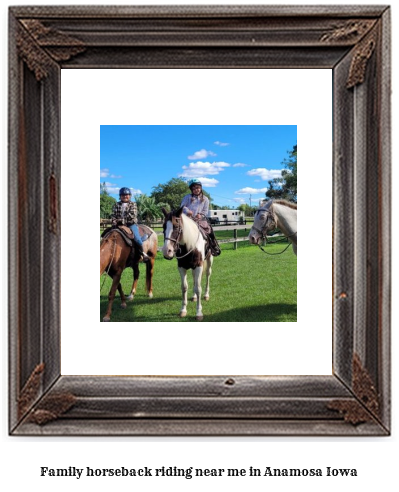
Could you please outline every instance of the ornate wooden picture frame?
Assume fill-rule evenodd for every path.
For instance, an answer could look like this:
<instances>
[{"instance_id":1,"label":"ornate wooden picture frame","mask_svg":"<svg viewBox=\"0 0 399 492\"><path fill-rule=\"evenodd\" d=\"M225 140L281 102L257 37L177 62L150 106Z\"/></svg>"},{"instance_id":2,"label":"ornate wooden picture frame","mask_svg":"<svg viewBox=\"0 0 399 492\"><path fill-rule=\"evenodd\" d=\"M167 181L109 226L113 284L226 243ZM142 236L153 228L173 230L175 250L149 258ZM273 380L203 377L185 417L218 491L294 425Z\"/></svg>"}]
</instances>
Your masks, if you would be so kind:
<instances>
[{"instance_id":1,"label":"ornate wooden picture frame","mask_svg":"<svg viewBox=\"0 0 399 492\"><path fill-rule=\"evenodd\" d=\"M9 432L13 435L340 435L349 436L390 435L390 30L390 8L386 6L359 6L309 6L153 7L11 7L9 11L9 226ZM333 219L333 340L331 376L277 376L137 377L64 376L60 374L60 260L61 251L60 192L60 69L101 68L134 68L331 68L334 82Z\"/></svg>"}]
</instances>

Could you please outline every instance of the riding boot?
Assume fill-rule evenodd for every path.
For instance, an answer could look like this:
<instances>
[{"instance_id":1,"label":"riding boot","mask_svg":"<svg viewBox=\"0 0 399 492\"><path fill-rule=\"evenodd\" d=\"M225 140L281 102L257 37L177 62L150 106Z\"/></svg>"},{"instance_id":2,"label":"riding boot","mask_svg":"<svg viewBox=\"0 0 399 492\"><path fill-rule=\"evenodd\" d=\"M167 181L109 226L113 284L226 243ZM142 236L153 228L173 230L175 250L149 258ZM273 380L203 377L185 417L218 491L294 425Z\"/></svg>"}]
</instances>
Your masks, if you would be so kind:
<instances>
[{"instance_id":1,"label":"riding boot","mask_svg":"<svg viewBox=\"0 0 399 492\"><path fill-rule=\"evenodd\" d=\"M215 256L219 256L221 253L221 251L215 236L213 231L208 235L209 239L209 243L212 255Z\"/></svg>"},{"instance_id":2,"label":"riding boot","mask_svg":"<svg viewBox=\"0 0 399 492\"><path fill-rule=\"evenodd\" d=\"M136 243L136 247L139 258L142 259L143 262L147 262L149 259L148 255L143 251L143 247L142 244L140 244Z\"/></svg>"}]
</instances>

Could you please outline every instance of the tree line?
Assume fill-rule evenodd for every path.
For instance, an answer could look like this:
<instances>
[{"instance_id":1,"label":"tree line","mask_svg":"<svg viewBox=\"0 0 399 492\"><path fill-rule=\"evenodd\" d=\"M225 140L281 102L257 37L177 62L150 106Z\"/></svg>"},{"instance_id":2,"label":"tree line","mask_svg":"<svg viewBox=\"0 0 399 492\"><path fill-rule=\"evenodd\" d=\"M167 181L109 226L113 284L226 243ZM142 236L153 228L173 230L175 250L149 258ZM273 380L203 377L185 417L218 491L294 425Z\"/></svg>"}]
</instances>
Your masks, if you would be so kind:
<instances>
[{"instance_id":1,"label":"tree line","mask_svg":"<svg viewBox=\"0 0 399 492\"><path fill-rule=\"evenodd\" d=\"M181 178L173 178L167 182L154 186L150 195L143 194L135 196L135 201L137 202L139 214L139 221L145 223L152 223L163 216L162 207L164 207L168 210L173 210L179 208L183 197L188 193L187 183ZM282 172L281 177L269 180L269 187L265 195L265 200L277 198L297 202L297 145L295 145L292 150L288 152L289 157L282 162L285 168ZM111 196L107 190L105 183L100 183L100 219L109 219L112 212L112 209L117 200ZM246 216L252 216L258 207L256 206L252 207L246 204L236 207L245 213ZM228 209L229 207L221 206L217 205L207 191L203 190L204 195L208 197L210 204L210 209Z\"/></svg>"}]
</instances>

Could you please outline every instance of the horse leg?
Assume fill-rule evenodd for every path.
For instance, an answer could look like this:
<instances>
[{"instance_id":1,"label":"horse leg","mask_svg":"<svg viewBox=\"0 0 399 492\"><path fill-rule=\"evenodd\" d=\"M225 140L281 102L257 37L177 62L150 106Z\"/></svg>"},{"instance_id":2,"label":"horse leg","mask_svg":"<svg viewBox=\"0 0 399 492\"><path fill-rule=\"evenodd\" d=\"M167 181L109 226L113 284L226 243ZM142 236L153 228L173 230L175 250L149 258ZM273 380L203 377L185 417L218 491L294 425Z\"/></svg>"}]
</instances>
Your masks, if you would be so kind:
<instances>
[{"instance_id":1,"label":"horse leg","mask_svg":"<svg viewBox=\"0 0 399 492\"><path fill-rule=\"evenodd\" d=\"M203 317L201 299L202 288L201 283L202 278L203 266L199 266L194 269L195 289L195 290L197 297L197 303L196 320L198 321L202 321Z\"/></svg>"},{"instance_id":2,"label":"horse leg","mask_svg":"<svg viewBox=\"0 0 399 492\"><path fill-rule=\"evenodd\" d=\"M293 242L292 244L293 248L294 254L297 255L297 244Z\"/></svg>"},{"instance_id":3,"label":"horse leg","mask_svg":"<svg viewBox=\"0 0 399 492\"><path fill-rule=\"evenodd\" d=\"M100 277L101 277L105 270L107 266L108 265L104 262L101 262L101 258L100 261Z\"/></svg>"},{"instance_id":4,"label":"horse leg","mask_svg":"<svg viewBox=\"0 0 399 492\"><path fill-rule=\"evenodd\" d=\"M110 267L110 262L111 264L113 260L113 256L115 252L116 238L112 243L111 242L107 240L101 243L100 246L100 278L103 273L104 273L106 269Z\"/></svg>"},{"instance_id":5,"label":"horse leg","mask_svg":"<svg viewBox=\"0 0 399 492\"><path fill-rule=\"evenodd\" d=\"M132 301L136 293L139 276L139 267L137 263L134 263L132 267L133 271L134 279L132 287L131 292L127 299Z\"/></svg>"},{"instance_id":6,"label":"horse leg","mask_svg":"<svg viewBox=\"0 0 399 492\"><path fill-rule=\"evenodd\" d=\"M195 273L193 268L192 272L193 278L193 294L191 298L191 301L196 302L197 300L197 296L195 288Z\"/></svg>"},{"instance_id":7,"label":"horse leg","mask_svg":"<svg viewBox=\"0 0 399 492\"><path fill-rule=\"evenodd\" d=\"M204 297L204 300L208 301L210 297L210 277L212 273L213 256L210 256L206 261L205 274L206 272L206 285Z\"/></svg>"},{"instance_id":8,"label":"horse leg","mask_svg":"<svg viewBox=\"0 0 399 492\"><path fill-rule=\"evenodd\" d=\"M126 298L124 293L122 289L122 288L120 281L117 288L121 298L121 307L122 309L126 309L127 305L126 304Z\"/></svg>"},{"instance_id":9,"label":"horse leg","mask_svg":"<svg viewBox=\"0 0 399 492\"><path fill-rule=\"evenodd\" d=\"M149 257L149 259L146 263L146 291L149 298L153 298L153 283L152 283L154 268L155 259L151 257Z\"/></svg>"},{"instance_id":10,"label":"horse leg","mask_svg":"<svg viewBox=\"0 0 399 492\"><path fill-rule=\"evenodd\" d=\"M182 298L182 305L181 310L179 314L180 317L185 317L187 314L187 295L188 287L187 276L187 272L188 271L183 268L179 267L179 270L181 278Z\"/></svg>"},{"instance_id":11,"label":"horse leg","mask_svg":"<svg viewBox=\"0 0 399 492\"><path fill-rule=\"evenodd\" d=\"M111 258L102 253L101 249L100 252L100 278L102 275L109 266L110 262L111 262Z\"/></svg>"},{"instance_id":12,"label":"horse leg","mask_svg":"<svg viewBox=\"0 0 399 492\"><path fill-rule=\"evenodd\" d=\"M104 317L103 318L103 322L109 322L112 310L112 307L115 296L116 291L120 282L121 273L123 272L119 271L114 274L113 279L112 285L108 296L108 304L107 311Z\"/></svg>"}]
</instances>

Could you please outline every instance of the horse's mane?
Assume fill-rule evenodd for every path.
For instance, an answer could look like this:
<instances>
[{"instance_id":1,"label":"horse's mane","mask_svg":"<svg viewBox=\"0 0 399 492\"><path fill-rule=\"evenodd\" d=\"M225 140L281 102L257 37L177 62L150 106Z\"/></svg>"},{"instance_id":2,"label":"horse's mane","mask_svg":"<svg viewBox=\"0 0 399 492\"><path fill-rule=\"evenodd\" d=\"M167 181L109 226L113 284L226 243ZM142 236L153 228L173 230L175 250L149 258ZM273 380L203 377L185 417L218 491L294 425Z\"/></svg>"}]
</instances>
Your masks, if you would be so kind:
<instances>
[{"instance_id":1,"label":"horse's mane","mask_svg":"<svg viewBox=\"0 0 399 492\"><path fill-rule=\"evenodd\" d=\"M188 216L183 213L182 212L181 219L182 217L183 231L183 235L185 230L189 229L192 234L193 235L189 238L190 240L191 241L187 241L187 234L186 237L186 246L190 249L195 247L198 239L200 235L199 231L198 226L193 219L189 218Z\"/></svg>"},{"instance_id":2,"label":"horse's mane","mask_svg":"<svg viewBox=\"0 0 399 492\"><path fill-rule=\"evenodd\" d=\"M180 216L182 223L183 233L186 232L191 231L191 237L187 238L186 234L186 242L188 238L190 240L186 244L186 248L191 249L195 247L198 239L203 236L199 233L198 225L193 220L183 213ZM171 220L174 215L175 211L173 211L168 213L168 214L165 218L164 225L165 227L166 222Z\"/></svg>"},{"instance_id":3,"label":"horse's mane","mask_svg":"<svg viewBox=\"0 0 399 492\"><path fill-rule=\"evenodd\" d=\"M288 207L293 209L297 209L297 204L293 202L290 202L286 200L282 199L276 199L278 200L273 200L273 203L280 204Z\"/></svg>"}]
</instances>

